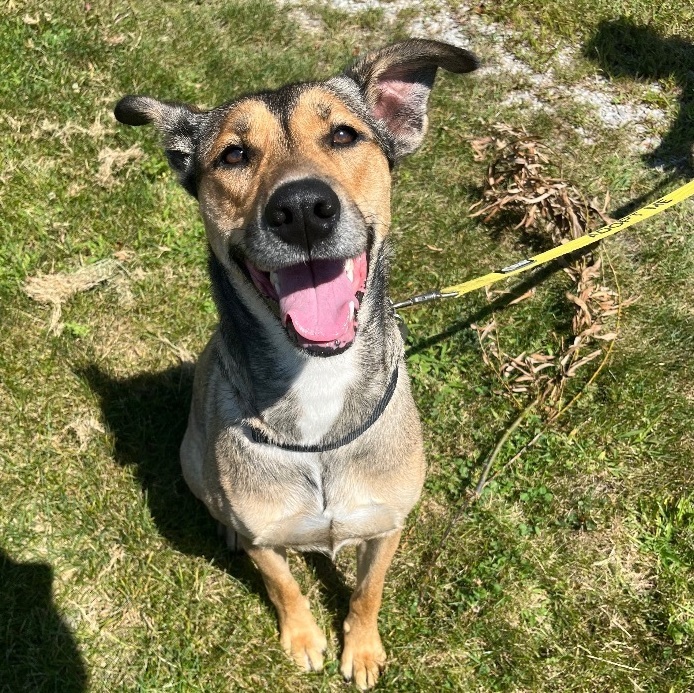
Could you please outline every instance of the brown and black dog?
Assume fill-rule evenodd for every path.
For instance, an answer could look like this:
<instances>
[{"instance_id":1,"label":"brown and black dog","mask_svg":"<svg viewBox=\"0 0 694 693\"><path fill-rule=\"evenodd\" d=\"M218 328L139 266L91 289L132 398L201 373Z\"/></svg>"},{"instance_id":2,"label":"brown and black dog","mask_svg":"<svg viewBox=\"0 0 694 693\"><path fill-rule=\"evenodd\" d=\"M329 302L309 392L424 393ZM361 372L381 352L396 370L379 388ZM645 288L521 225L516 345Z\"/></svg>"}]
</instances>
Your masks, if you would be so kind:
<instances>
[{"instance_id":1,"label":"brown and black dog","mask_svg":"<svg viewBox=\"0 0 694 693\"><path fill-rule=\"evenodd\" d=\"M242 546L260 570L279 619L281 645L305 669L321 670L326 641L288 567L286 548L335 554L343 545L357 544L357 583L345 622L341 672L364 690L375 684L386 658L376 624L384 582L407 515L420 496L425 470L420 425L403 359L403 344L387 297L388 233L390 221L390 171L400 158L418 149L427 128L427 101L439 67L459 74L477 68L477 58L467 50L435 41L412 39L364 55L343 73L324 82L292 84L273 91L249 95L208 111L142 96L126 96L115 106L116 119L131 126L154 123L163 134L166 154L182 185L198 200L210 249L209 268L221 323L198 361L188 428L181 447L183 474L192 491L227 529L229 544Z\"/></svg>"}]
</instances>

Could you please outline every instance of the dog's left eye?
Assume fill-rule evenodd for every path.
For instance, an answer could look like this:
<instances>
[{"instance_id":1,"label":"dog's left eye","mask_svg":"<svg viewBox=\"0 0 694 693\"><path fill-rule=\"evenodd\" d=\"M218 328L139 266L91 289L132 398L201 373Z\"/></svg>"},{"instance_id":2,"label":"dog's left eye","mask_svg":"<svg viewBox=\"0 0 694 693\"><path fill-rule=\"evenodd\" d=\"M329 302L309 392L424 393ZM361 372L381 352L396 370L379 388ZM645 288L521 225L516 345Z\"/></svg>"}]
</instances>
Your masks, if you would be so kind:
<instances>
[{"instance_id":1,"label":"dog's left eye","mask_svg":"<svg viewBox=\"0 0 694 693\"><path fill-rule=\"evenodd\" d=\"M224 151L220 157L220 163L230 166L236 166L245 162L247 158L246 152L242 146L233 145L224 150Z\"/></svg>"},{"instance_id":2,"label":"dog's left eye","mask_svg":"<svg viewBox=\"0 0 694 693\"><path fill-rule=\"evenodd\" d=\"M358 133L352 128L348 126L339 126L332 131L332 144L335 146L343 146L351 144L358 139Z\"/></svg>"}]
</instances>

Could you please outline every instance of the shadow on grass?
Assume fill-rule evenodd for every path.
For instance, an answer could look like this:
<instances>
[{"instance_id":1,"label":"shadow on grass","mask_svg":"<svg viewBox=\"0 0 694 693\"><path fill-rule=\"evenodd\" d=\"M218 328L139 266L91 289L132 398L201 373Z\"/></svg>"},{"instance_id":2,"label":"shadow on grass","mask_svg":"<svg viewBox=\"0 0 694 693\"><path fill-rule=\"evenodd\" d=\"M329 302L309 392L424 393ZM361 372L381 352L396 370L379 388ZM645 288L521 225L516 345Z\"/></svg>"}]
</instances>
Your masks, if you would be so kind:
<instances>
[{"instance_id":1,"label":"shadow on grass","mask_svg":"<svg viewBox=\"0 0 694 693\"><path fill-rule=\"evenodd\" d=\"M343 623L349 611L349 604L352 591L346 583L343 576L329 557L319 553L308 553L303 556L306 564L313 572L321 586L322 602L332 614L332 629L337 633L340 640L340 650L343 646Z\"/></svg>"},{"instance_id":2,"label":"shadow on grass","mask_svg":"<svg viewBox=\"0 0 694 693\"><path fill-rule=\"evenodd\" d=\"M182 476L179 459L179 448L186 428L192 390L193 370L191 363L154 373L142 373L123 379L114 378L94 364L77 371L99 398L105 421L114 437L114 457L119 464L134 467L144 492L151 515L161 535L177 550L183 553L206 558L265 599L266 595L262 580L246 555L231 553L217 531L217 525L204 506L189 490Z\"/></svg>"},{"instance_id":3,"label":"shadow on grass","mask_svg":"<svg viewBox=\"0 0 694 693\"><path fill-rule=\"evenodd\" d=\"M653 192L660 193L676 177L684 175L691 177L693 172L692 157L692 146L694 142L694 46L692 42L677 36L663 37L650 26L637 24L624 17L616 20L600 22L596 32L584 47L584 53L589 59L594 60L607 75L613 78L628 78L649 80L668 79L673 80L680 90L678 115L656 149L644 156L645 163L652 167L662 167L672 174ZM613 216L620 217L633 211L654 194L650 193L613 212Z\"/></svg>"},{"instance_id":4,"label":"shadow on grass","mask_svg":"<svg viewBox=\"0 0 694 693\"><path fill-rule=\"evenodd\" d=\"M60 616L53 602L52 593L53 570L47 563L17 563L0 549L0 691L10 693L22 691L59 691L67 693L77 693L87 690L87 672L75 640L69 627Z\"/></svg>"},{"instance_id":5,"label":"shadow on grass","mask_svg":"<svg viewBox=\"0 0 694 693\"><path fill-rule=\"evenodd\" d=\"M189 490L182 475L179 459L179 449L186 427L192 392L193 370L191 363L154 373L143 373L123 379L114 378L94 365L79 370L78 375L86 380L99 397L104 417L114 437L116 462L135 467L153 519L160 533L177 551L206 558L259 595L271 606L261 576L244 553L232 553L217 533L217 524L205 507ZM324 587L325 601L339 616L347 587L330 560L307 554L306 561Z\"/></svg>"}]
</instances>

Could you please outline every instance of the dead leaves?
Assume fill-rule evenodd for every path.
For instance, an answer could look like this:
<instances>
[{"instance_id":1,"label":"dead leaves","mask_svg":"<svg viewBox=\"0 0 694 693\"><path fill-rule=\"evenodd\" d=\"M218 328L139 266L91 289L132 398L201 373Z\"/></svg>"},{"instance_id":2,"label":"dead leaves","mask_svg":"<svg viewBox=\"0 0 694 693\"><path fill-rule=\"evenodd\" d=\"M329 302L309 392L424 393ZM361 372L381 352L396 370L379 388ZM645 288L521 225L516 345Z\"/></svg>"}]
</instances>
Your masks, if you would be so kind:
<instances>
[{"instance_id":1,"label":"dead leaves","mask_svg":"<svg viewBox=\"0 0 694 693\"><path fill-rule=\"evenodd\" d=\"M486 224L503 211L520 216L520 220L514 228L535 228L541 225L554 245L580 236L597 221L607 223L611 221L604 212L610 200L608 195L602 205L598 205L597 200L587 202L576 188L565 180L547 174L546 169L551 169L550 148L534 139L524 131L517 131L499 124L495 129L497 135L475 139L471 142L475 160L482 161L491 156L483 199L473 205L470 210L478 209L471 216L482 216Z\"/></svg>"},{"instance_id":2,"label":"dead leaves","mask_svg":"<svg viewBox=\"0 0 694 693\"><path fill-rule=\"evenodd\" d=\"M556 246L583 235L588 231L612 220L604 213L609 203L609 194L601 206L594 200L588 202L576 187L559 177L547 175L547 170L552 169L549 148L535 140L526 131L518 131L501 125L495 127L495 135L476 139L471 142L475 159L481 161L491 157L483 199L471 207L473 217L481 216L488 223L503 211L520 218L514 229L531 230L549 246ZM527 393L536 397L553 417L559 414L560 404L567 382L588 364L603 355L605 346L618 337L618 325L612 318L635 299L622 300L618 292L606 286L601 258L590 251L578 257L566 256L564 270L574 285L564 296L574 309L570 340L562 339L558 349L547 349L512 356L501 349L497 322L493 320L484 326L472 325L477 332L484 362L494 370L506 390L514 396ZM512 301L516 303L533 296L530 291Z\"/></svg>"},{"instance_id":3,"label":"dead leaves","mask_svg":"<svg viewBox=\"0 0 694 693\"><path fill-rule=\"evenodd\" d=\"M484 363L494 370L505 389L512 395L528 394L538 398L539 402L552 414L555 414L568 380L576 376L580 369L603 354L602 348L594 349L586 354L585 347L589 345L589 339L586 335L576 336L570 346L553 354L549 350L530 353L524 352L514 357L500 348L497 321L492 321L485 326L471 325L477 333ZM609 336L614 339L616 332Z\"/></svg>"}]
</instances>

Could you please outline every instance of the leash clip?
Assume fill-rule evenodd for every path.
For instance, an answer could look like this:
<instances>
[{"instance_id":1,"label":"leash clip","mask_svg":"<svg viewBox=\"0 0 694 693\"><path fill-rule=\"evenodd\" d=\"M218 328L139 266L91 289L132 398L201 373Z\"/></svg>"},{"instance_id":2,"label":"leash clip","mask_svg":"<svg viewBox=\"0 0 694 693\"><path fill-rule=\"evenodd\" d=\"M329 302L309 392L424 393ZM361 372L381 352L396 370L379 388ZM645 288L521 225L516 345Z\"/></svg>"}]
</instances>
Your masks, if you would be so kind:
<instances>
[{"instance_id":1,"label":"leash clip","mask_svg":"<svg viewBox=\"0 0 694 693\"><path fill-rule=\"evenodd\" d=\"M444 298L449 298L456 297L459 293L453 292L443 293L437 290L417 295L396 303L392 303L392 307L394 311L404 308Z\"/></svg>"},{"instance_id":2,"label":"leash clip","mask_svg":"<svg viewBox=\"0 0 694 693\"><path fill-rule=\"evenodd\" d=\"M417 295L396 303L389 299L393 313L398 325L398 328L404 341L408 338L409 331L403 317L398 313L398 309L404 308L444 298L452 298L458 296L458 292L451 292L443 293L437 290Z\"/></svg>"}]
</instances>

